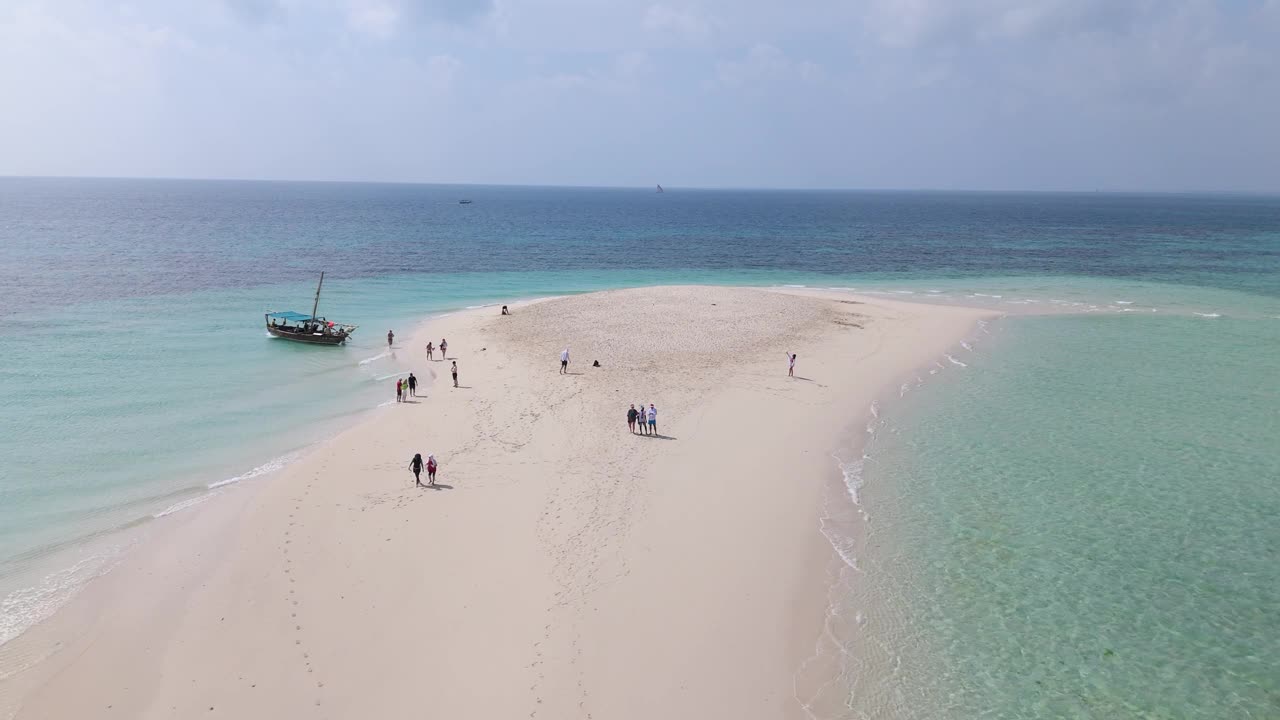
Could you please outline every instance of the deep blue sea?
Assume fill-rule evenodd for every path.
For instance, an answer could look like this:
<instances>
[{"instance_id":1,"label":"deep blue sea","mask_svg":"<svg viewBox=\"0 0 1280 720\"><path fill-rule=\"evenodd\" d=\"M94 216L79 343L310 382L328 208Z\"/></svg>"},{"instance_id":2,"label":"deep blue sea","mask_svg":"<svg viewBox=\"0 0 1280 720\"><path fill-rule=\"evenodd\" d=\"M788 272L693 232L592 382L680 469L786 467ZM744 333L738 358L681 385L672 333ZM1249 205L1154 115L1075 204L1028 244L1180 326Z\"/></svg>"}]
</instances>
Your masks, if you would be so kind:
<instances>
[{"instance_id":1,"label":"deep blue sea","mask_svg":"<svg viewBox=\"0 0 1280 720\"><path fill-rule=\"evenodd\" d=\"M124 530L266 477L300 451L387 399L385 380L397 371L384 346L388 328L403 334L432 313L500 301L634 285L700 283L833 287L943 303L995 307L1007 312L884 403L845 467L851 491L831 515L867 527L842 538L851 561L833 598L831 650L848 656L838 679L808 701L814 717L1025 718L1280 718L1280 197L1191 195L666 190L293 183L0 178L0 320L6 335L0 379L0 645L52 611L88 578L111 566ZM361 327L343 348L303 348L267 337L261 325L265 310L307 310L321 270L327 273L320 314Z\"/></svg>"}]
</instances>

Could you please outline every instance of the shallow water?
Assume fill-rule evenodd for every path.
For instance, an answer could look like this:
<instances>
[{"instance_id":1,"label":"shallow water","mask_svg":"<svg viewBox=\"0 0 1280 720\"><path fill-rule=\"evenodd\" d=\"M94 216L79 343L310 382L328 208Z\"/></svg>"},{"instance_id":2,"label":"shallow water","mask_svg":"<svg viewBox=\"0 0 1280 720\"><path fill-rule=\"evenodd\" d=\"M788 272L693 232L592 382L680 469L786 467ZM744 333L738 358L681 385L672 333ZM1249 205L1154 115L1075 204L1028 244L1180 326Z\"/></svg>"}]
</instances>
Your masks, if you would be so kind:
<instances>
[{"instance_id":1,"label":"shallow water","mask_svg":"<svg viewBox=\"0 0 1280 720\"><path fill-rule=\"evenodd\" d=\"M883 411L859 479L869 539L856 551L863 572L847 574L849 592L837 600L838 612L863 621L840 623L852 647L871 648L891 674L866 666L847 668L853 706L828 717L878 717L891 707L895 716L924 718L1275 717L1280 709L1280 564L1280 443L1280 321L1136 316L1008 317L964 359Z\"/></svg>"},{"instance_id":2,"label":"shallow water","mask_svg":"<svg viewBox=\"0 0 1280 720\"><path fill-rule=\"evenodd\" d=\"M1280 198L1238 196L672 191L324 184L0 179L0 319L7 331L0 391L0 643L19 632L114 558L113 528L130 527L263 477L355 416L387 401L398 368L385 353L385 331L393 327L402 339L427 314L496 301L625 286L692 282L851 288L901 299L993 307L1009 314L884 401L861 476L870 539L847 548L863 569L846 573L835 601L837 640L859 650L845 666L846 693L829 688L839 714L879 718L889 707L908 717L1276 716L1276 623L1277 413L1280 300ZM306 310L321 269L328 271L320 313L362 326L346 348L310 348L270 339L259 323L264 310ZM399 347L398 358L420 358L418 349Z\"/></svg>"}]
</instances>

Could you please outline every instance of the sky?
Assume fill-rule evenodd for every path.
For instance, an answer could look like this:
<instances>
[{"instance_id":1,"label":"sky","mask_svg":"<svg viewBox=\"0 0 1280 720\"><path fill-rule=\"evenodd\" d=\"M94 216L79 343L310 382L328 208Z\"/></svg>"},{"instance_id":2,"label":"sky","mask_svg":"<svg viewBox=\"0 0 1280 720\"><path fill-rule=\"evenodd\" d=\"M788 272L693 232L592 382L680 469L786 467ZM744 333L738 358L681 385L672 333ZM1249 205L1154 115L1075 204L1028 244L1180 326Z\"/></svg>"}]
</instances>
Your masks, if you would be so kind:
<instances>
[{"instance_id":1,"label":"sky","mask_svg":"<svg viewBox=\"0 0 1280 720\"><path fill-rule=\"evenodd\" d=\"M1070 190L1235 191L1280 192L1280 0L633 0L0 0L0 175L222 178L608 186Z\"/></svg>"}]
</instances>

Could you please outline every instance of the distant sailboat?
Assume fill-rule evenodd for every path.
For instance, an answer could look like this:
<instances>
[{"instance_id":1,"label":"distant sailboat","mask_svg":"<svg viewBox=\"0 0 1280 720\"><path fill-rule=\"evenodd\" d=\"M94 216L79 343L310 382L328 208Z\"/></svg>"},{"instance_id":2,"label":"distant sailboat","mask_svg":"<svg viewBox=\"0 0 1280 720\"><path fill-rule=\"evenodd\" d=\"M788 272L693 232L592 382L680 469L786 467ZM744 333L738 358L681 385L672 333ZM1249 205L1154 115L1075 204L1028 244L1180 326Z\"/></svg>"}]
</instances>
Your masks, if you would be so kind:
<instances>
[{"instance_id":1,"label":"distant sailboat","mask_svg":"<svg viewBox=\"0 0 1280 720\"><path fill-rule=\"evenodd\" d=\"M663 193L664 191L661 185L659 184L658 184L656 189L656 193Z\"/></svg>"}]
</instances>

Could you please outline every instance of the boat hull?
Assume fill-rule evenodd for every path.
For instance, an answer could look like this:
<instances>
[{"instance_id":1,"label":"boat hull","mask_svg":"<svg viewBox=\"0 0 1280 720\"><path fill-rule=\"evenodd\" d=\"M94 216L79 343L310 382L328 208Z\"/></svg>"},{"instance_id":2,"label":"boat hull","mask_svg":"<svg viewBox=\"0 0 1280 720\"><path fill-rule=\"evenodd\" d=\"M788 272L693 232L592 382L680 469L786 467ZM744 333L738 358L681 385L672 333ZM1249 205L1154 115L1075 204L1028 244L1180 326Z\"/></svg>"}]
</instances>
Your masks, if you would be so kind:
<instances>
[{"instance_id":1,"label":"boat hull","mask_svg":"<svg viewBox=\"0 0 1280 720\"><path fill-rule=\"evenodd\" d=\"M266 328L269 334L275 337L307 344L320 345L342 345L350 335L346 333L316 333L294 332L267 324Z\"/></svg>"}]
</instances>

